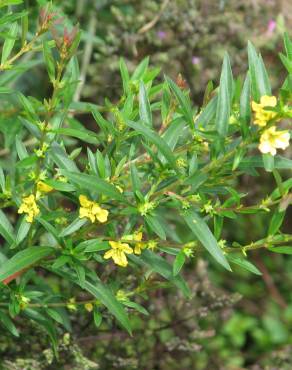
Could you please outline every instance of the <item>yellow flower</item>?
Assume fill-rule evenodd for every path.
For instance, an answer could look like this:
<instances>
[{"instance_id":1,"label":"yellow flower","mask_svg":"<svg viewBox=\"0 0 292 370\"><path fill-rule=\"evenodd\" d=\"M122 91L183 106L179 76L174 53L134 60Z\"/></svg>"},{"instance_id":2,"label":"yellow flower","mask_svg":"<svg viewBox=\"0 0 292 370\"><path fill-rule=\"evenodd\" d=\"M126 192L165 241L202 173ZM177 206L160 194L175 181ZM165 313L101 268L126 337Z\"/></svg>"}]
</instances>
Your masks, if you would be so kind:
<instances>
[{"instance_id":1,"label":"yellow flower","mask_svg":"<svg viewBox=\"0 0 292 370\"><path fill-rule=\"evenodd\" d=\"M153 251L157 248L157 242L154 240L149 240L148 245L147 243L147 248Z\"/></svg>"},{"instance_id":2,"label":"yellow flower","mask_svg":"<svg viewBox=\"0 0 292 370\"><path fill-rule=\"evenodd\" d=\"M92 303L86 303L84 306L86 310L86 311L91 312L92 312L94 307Z\"/></svg>"},{"instance_id":3,"label":"yellow flower","mask_svg":"<svg viewBox=\"0 0 292 370\"><path fill-rule=\"evenodd\" d=\"M277 131L275 126L272 126L272 127L264 131L260 138L259 150L263 153L269 153L274 156L276 153L278 148L279 149L286 149L289 145L290 135L288 131L287 130Z\"/></svg>"},{"instance_id":4,"label":"yellow flower","mask_svg":"<svg viewBox=\"0 0 292 370\"><path fill-rule=\"evenodd\" d=\"M141 241L143 236L142 232L137 232L139 233L134 234L134 241L138 241L140 243L135 243L134 249L134 253L138 255L139 255L141 254L141 250L145 248L145 244L142 242Z\"/></svg>"},{"instance_id":5,"label":"yellow flower","mask_svg":"<svg viewBox=\"0 0 292 370\"><path fill-rule=\"evenodd\" d=\"M115 264L120 265L118 266L126 267L128 263L127 259L126 254L131 254L133 253L133 249L126 243L117 242L113 241L109 241L109 243L111 247L111 249L107 251L104 255L104 258L107 259L111 258L113 259Z\"/></svg>"},{"instance_id":6,"label":"yellow flower","mask_svg":"<svg viewBox=\"0 0 292 370\"><path fill-rule=\"evenodd\" d=\"M265 110L265 107L275 107L277 104L277 98L274 96L268 96L266 95L261 97L260 102L259 104L253 101L252 104L252 109L255 113L255 116L254 123L262 127L266 126L267 122L275 117L277 114L276 112Z\"/></svg>"},{"instance_id":7,"label":"yellow flower","mask_svg":"<svg viewBox=\"0 0 292 370\"><path fill-rule=\"evenodd\" d=\"M72 298L70 298L67 304L67 308L71 311L76 311L77 309L77 307L75 303L76 302L74 297Z\"/></svg>"},{"instance_id":8,"label":"yellow flower","mask_svg":"<svg viewBox=\"0 0 292 370\"><path fill-rule=\"evenodd\" d=\"M52 191L53 189L54 188L49 185L48 185L42 181L38 181L37 184L37 190L42 193L48 193Z\"/></svg>"},{"instance_id":9,"label":"yellow flower","mask_svg":"<svg viewBox=\"0 0 292 370\"><path fill-rule=\"evenodd\" d=\"M106 210L101 208L98 203L96 203L90 200L84 195L80 195L79 198L80 204L81 206L79 212L79 218L89 218L93 224L96 220L102 223L106 222L108 217L108 213L110 213Z\"/></svg>"},{"instance_id":10,"label":"yellow flower","mask_svg":"<svg viewBox=\"0 0 292 370\"><path fill-rule=\"evenodd\" d=\"M22 199L22 203L18 211L19 214L25 213L27 214L26 219L27 222L32 223L34 219L40 212L40 211L37 205L35 195L32 194Z\"/></svg>"},{"instance_id":11,"label":"yellow flower","mask_svg":"<svg viewBox=\"0 0 292 370\"><path fill-rule=\"evenodd\" d=\"M130 242L131 241L135 241L140 243L135 243L134 248L134 253L138 255L142 254L141 253L141 250L145 248L146 247L145 243L141 242L143 237L143 233L141 231L139 232L135 232L134 234L130 235L124 235L122 239Z\"/></svg>"}]
</instances>

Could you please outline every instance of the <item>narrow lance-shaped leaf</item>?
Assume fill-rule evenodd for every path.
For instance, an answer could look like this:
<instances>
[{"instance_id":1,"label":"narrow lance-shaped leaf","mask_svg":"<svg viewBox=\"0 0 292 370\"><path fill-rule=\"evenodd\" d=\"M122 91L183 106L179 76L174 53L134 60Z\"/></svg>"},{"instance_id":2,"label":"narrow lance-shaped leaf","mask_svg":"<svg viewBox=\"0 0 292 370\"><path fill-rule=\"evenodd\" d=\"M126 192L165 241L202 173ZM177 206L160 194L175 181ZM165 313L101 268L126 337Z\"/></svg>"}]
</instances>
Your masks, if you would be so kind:
<instances>
[{"instance_id":1,"label":"narrow lance-shaped leaf","mask_svg":"<svg viewBox=\"0 0 292 370\"><path fill-rule=\"evenodd\" d=\"M186 223L189 227L193 233L201 243L208 251L212 255L216 261L229 271L231 271L229 264L217 242L215 238L211 232L205 221L200 218L195 211L188 210L183 216Z\"/></svg>"},{"instance_id":2,"label":"narrow lance-shaped leaf","mask_svg":"<svg viewBox=\"0 0 292 370\"><path fill-rule=\"evenodd\" d=\"M68 170L70 171L79 172L79 170L76 165L75 162L70 159L65 151L58 143L54 142L51 146L50 155L55 163L57 164L59 168Z\"/></svg>"},{"instance_id":3,"label":"narrow lance-shaped leaf","mask_svg":"<svg viewBox=\"0 0 292 370\"><path fill-rule=\"evenodd\" d=\"M165 78L169 86L175 95L177 100L178 100L180 107L185 118L191 129L193 129L194 124L192 107L191 106L189 97L185 95L181 89L170 79L170 78L166 77Z\"/></svg>"},{"instance_id":4,"label":"narrow lance-shaped leaf","mask_svg":"<svg viewBox=\"0 0 292 370\"><path fill-rule=\"evenodd\" d=\"M43 44L43 53L46 66L50 80L50 81L54 81L55 77L55 64L51 49L50 48L49 43L46 41L44 41Z\"/></svg>"},{"instance_id":5,"label":"narrow lance-shaped leaf","mask_svg":"<svg viewBox=\"0 0 292 370\"><path fill-rule=\"evenodd\" d=\"M240 98L240 116L241 120L244 125L248 125L250 121L251 116L250 97L250 80L249 73L247 73L243 86Z\"/></svg>"},{"instance_id":6,"label":"narrow lance-shaped leaf","mask_svg":"<svg viewBox=\"0 0 292 370\"><path fill-rule=\"evenodd\" d=\"M250 41L248 44L248 55L249 69L251 81L251 88L253 99L258 102L261 96L266 95L271 95L271 88L267 73L263 63L261 57L259 57L254 47Z\"/></svg>"},{"instance_id":7,"label":"narrow lance-shaped leaf","mask_svg":"<svg viewBox=\"0 0 292 370\"><path fill-rule=\"evenodd\" d=\"M141 79L144 75L148 67L149 63L149 57L146 57L146 58L142 60L138 66L136 68L131 78L131 81L133 81Z\"/></svg>"},{"instance_id":8,"label":"narrow lance-shaped leaf","mask_svg":"<svg viewBox=\"0 0 292 370\"><path fill-rule=\"evenodd\" d=\"M227 52L224 57L221 74L220 81L216 114L216 128L218 132L221 136L225 136L227 134L228 128L231 109L231 105L233 93L233 80L229 57Z\"/></svg>"},{"instance_id":9,"label":"narrow lance-shaped leaf","mask_svg":"<svg viewBox=\"0 0 292 370\"><path fill-rule=\"evenodd\" d=\"M171 150L164 140L155 132L149 128L138 123L131 121L126 121L127 125L132 128L136 131L141 135L146 138L153 144L155 145L158 150L159 151L163 154L166 159L173 168L176 168L176 160Z\"/></svg>"},{"instance_id":10,"label":"narrow lance-shaped leaf","mask_svg":"<svg viewBox=\"0 0 292 370\"><path fill-rule=\"evenodd\" d=\"M107 308L123 327L131 334L131 327L129 319L121 303L117 300L110 287L101 282L99 278L96 275L93 282L85 280L83 288L91 294L96 298L101 301L103 305ZM71 274L69 274L63 271L57 270L52 270L57 274L67 279L72 281L78 285L81 285L77 277Z\"/></svg>"},{"instance_id":11,"label":"narrow lance-shaped leaf","mask_svg":"<svg viewBox=\"0 0 292 370\"><path fill-rule=\"evenodd\" d=\"M179 288L187 298L190 296L190 291L188 286L184 279L179 275L174 276L172 267L164 258L159 255L148 250L144 250L139 258L133 255L129 255L129 259L133 260L136 264L144 264L148 265L151 269Z\"/></svg>"},{"instance_id":12,"label":"narrow lance-shaped leaf","mask_svg":"<svg viewBox=\"0 0 292 370\"><path fill-rule=\"evenodd\" d=\"M115 186L104 180L95 175L89 175L82 173L78 173L70 172L65 170L61 170L61 173L69 179L69 181L76 185L78 188L94 192L95 193L107 195L109 198L118 200L122 202L127 203L126 199L119 191Z\"/></svg>"},{"instance_id":13,"label":"narrow lance-shaped leaf","mask_svg":"<svg viewBox=\"0 0 292 370\"><path fill-rule=\"evenodd\" d=\"M129 73L125 62L123 58L120 58L120 69L123 85L124 94L127 95L129 92L129 81L130 83Z\"/></svg>"},{"instance_id":14,"label":"narrow lance-shaped leaf","mask_svg":"<svg viewBox=\"0 0 292 370\"><path fill-rule=\"evenodd\" d=\"M18 338L19 334L14 324L8 315L2 311L0 311L0 323L11 333Z\"/></svg>"},{"instance_id":15,"label":"narrow lance-shaped leaf","mask_svg":"<svg viewBox=\"0 0 292 370\"><path fill-rule=\"evenodd\" d=\"M152 117L150 104L146 88L143 82L140 82L139 95L139 110L140 118L144 124L145 123L148 126L152 127Z\"/></svg>"},{"instance_id":16,"label":"narrow lance-shaped leaf","mask_svg":"<svg viewBox=\"0 0 292 370\"><path fill-rule=\"evenodd\" d=\"M185 262L186 258L186 256L183 250L179 250L181 251L176 255L173 265L173 274L174 276L178 275L178 274L182 268Z\"/></svg>"},{"instance_id":17,"label":"narrow lance-shaped leaf","mask_svg":"<svg viewBox=\"0 0 292 370\"><path fill-rule=\"evenodd\" d=\"M4 64L7 60L8 59L13 48L14 44L16 40L18 29L18 25L16 22L12 24L9 31L9 37L7 37L5 41L2 49L1 64Z\"/></svg>"},{"instance_id":18,"label":"narrow lance-shaped leaf","mask_svg":"<svg viewBox=\"0 0 292 370\"><path fill-rule=\"evenodd\" d=\"M15 237L13 228L10 222L4 213L0 210L0 233L8 243L13 244L15 241Z\"/></svg>"},{"instance_id":19,"label":"narrow lance-shaped leaf","mask_svg":"<svg viewBox=\"0 0 292 370\"><path fill-rule=\"evenodd\" d=\"M249 261L239 256L228 255L228 259L230 262L235 264L248 271L253 273L257 275L262 275L262 274L255 265L254 265Z\"/></svg>"},{"instance_id":20,"label":"narrow lance-shaped leaf","mask_svg":"<svg viewBox=\"0 0 292 370\"><path fill-rule=\"evenodd\" d=\"M195 121L195 126L198 127L206 127L216 115L217 108L218 96L217 95L212 98L201 112Z\"/></svg>"},{"instance_id":21,"label":"narrow lance-shaped leaf","mask_svg":"<svg viewBox=\"0 0 292 370\"><path fill-rule=\"evenodd\" d=\"M11 276L22 270L27 268L34 264L43 258L48 256L53 253L54 253L54 249L50 247L45 247L40 246L36 247L30 247L15 254L11 259L7 260L5 264L0 267L0 282L5 280Z\"/></svg>"}]
</instances>

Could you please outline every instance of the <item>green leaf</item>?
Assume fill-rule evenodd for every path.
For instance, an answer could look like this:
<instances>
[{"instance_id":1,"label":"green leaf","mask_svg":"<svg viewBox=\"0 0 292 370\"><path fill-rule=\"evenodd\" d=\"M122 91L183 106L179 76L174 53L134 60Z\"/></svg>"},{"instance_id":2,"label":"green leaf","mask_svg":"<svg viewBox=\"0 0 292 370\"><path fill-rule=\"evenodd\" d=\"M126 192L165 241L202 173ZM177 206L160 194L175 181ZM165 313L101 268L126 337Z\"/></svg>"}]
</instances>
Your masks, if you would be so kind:
<instances>
[{"instance_id":1,"label":"green leaf","mask_svg":"<svg viewBox=\"0 0 292 370\"><path fill-rule=\"evenodd\" d=\"M149 313L144 307L139 304L138 303L126 300L127 301L122 301L122 303L124 306L132 308L141 313L147 316L149 315Z\"/></svg>"},{"instance_id":2,"label":"green leaf","mask_svg":"<svg viewBox=\"0 0 292 370\"><path fill-rule=\"evenodd\" d=\"M22 160L28 157L28 153L25 146L20 139L18 135L17 135L15 139L16 149L19 159Z\"/></svg>"},{"instance_id":3,"label":"green leaf","mask_svg":"<svg viewBox=\"0 0 292 370\"><path fill-rule=\"evenodd\" d=\"M122 202L127 203L126 198L117 190L115 186L97 176L93 175L89 175L82 173L78 173L70 172L65 170L61 170L61 173L65 176L80 189L85 190L91 191L95 193L100 194L107 195L110 199L114 199Z\"/></svg>"},{"instance_id":4,"label":"green leaf","mask_svg":"<svg viewBox=\"0 0 292 370\"><path fill-rule=\"evenodd\" d=\"M248 54L249 70L251 81L251 90L253 98L255 101L259 102L261 96L266 95L271 95L271 88L270 83L268 79L266 70L262 61L262 57L259 57L254 47L251 42L248 42Z\"/></svg>"},{"instance_id":5,"label":"green leaf","mask_svg":"<svg viewBox=\"0 0 292 370\"><path fill-rule=\"evenodd\" d=\"M106 179L106 168L105 159L104 159L102 154L97 148L96 150L96 155L95 153L97 167L98 171L100 177L104 179L105 177Z\"/></svg>"},{"instance_id":6,"label":"green leaf","mask_svg":"<svg viewBox=\"0 0 292 370\"><path fill-rule=\"evenodd\" d=\"M193 113L189 97L185 95L182 91L170 78L166 77L165 76L166 81L176 97L178 101L184 117L189 125L192 130L194 126L194 124Z\"/></svg>"},{"instance_id":7,"label":"green leaf","mask_svg":"<svg viewBox=\"0 0 292 370\"><path fill-rule=\"evenodd\" d=\"M195 126L198 127L206 127L216 115L218 99L218 96L216 95L209 101L205 108L201 111L199 115L196 119L195 122Z\"/></svg>"},{"instance_id":8,"label":"green leaf","mask_svg":"<svg viewBox=\"0 0 292 370\"><path fill-rule=\"evenodd\" d=\"M98 328L101 324L102 320L102 316L98 309L95 306L94 309L93 313L95 326Z\"/></svg>"},{"instance_id":9,"label":"green leaf","mask_svg":"<svg viewBox=\"0 0 292 370\"><path fill-rule=\"evenodd\" d=\"M26 113L33 123L37 123L39 120L38 116L30 99L24 95L20 92L18 92L18 98Z\"/></svg>"},{"instance_id":10,"label":"green leaf","mask_svg":"<svg viewBox=\"0 0 292 370\"><path fill-rule=\"evenodd\" d=\"M87 220L83 218L84 219L81 219L78 217L59 234L59 237L64 237L69 235L73 233L78 230L87 223Z\"/></svg>"},{"instance_id":11,"label":"green leaf","mask_svg":"<svg viewBox=\"0 0 292 370\"><path fill-rule=\"evenodd\" d=\"M208 251L212 255L216 261L229 271L231 271L231 269L228 262L211 231L203 219L201 219L195 211L189 211L182 215L186 223L189 227L193 233L201 243Z\"/></svg>"},{"instance_id":12,"label":"green leaf","mask_svg":"<svg viewBox=\"0 0 292 370\"><path fill-rule=\"evenodd\" d=\"M31 155L17 162L15 167L20 169L23 168L31 167L36 161L37 163L38 157L35 155Z\"/></svg>"},{"instance_id":13,"label":"green leaf","mask_svg":"<svg viewBox=\"0 0 292 370\"><path fill-rule=\"evenodd\" d=\"M11 244L14 244L15 240L15 237L13 228L10 222L4 213L0 210L0 233L7 242Z\"/></svg>"},{"instance_id":14,"label":"green leaf","mask_svg":"<svg viewBox=\"0 0 292 370\"><path fill-rule=\"evenodd\" d=\"M170 148L166 143L156 132L149 128L145 126L135 122L131 121L127 121L127 125L133 129L145 138L147 138L151 143L155 145L158 150L159 151L163 154L166 159L173 168L176 168L176 160L174 155Z\"/></svg>"},{"instance_id":15,"label":"green leaf","mask_svg":"<svg viewBox=\"0 0 292 370\"><path fill-rule=\"evenodd\" d=\"M268 250L273 252L283 254L287 254L291 255L292 253L292 246L279 246L275 247L272 247L268 248Z\"/></svg>"},{"instance_id":16,"label":"green leaf","mask_svg":"<svg viewBox=\"0 0 292 370\"><path fill-rule=\"evenodd\" d=\"M40 215L39 217L38 215L37 220L54 238L57 242L58 243L60 243L60 241L57 229L47 221L43 218Z\"/></svg>"},{"instance_id":17,"label":"green leaf","mask_svg":"<svg viewBox=\"0 0 292 370\"><path fill-rule=\"evenodd\" d=\"M16 240L16 245L18 245L24 240L28 233L30 229L31 225L31 224L26 221L26 217L24 216L21 221L21 222L17 231Z\"/></svg>"},{"instance_id":18,"label":"green leaf","mask_svg":"<svg viewBox=\"0 0 292 370\"><path fill-rule=\"evenodd\" d=\"M143 82L141 80L140 84L139 93L139 112L141 121L147 125L147 126L152 127L153 123L152 122L152 117L151 108L149 100L147 93L147 91Z\"/></svg>"},{"instance_id":19,"label":"green leaf","mask_svg":"<svg viewBox=\"0 0 292 370\"><path fill-rule=\"evenodd\" d=\"M58 134L63 135L74 137L79 139L82 141L92 144L96 145L99 144L99 139L97 138L97 134L91 131L84 129L80 130L71 128L58 128L60 129L53 130L51 131Z\"/></svg>"},{"instance_id":20,"label":"green leaf","mask_svg":"<svg viewBox=\"0 0 292 370\"><path fill-rule=\"evenodd\" d=\"M182 135L185 128L185 122L180 118L178 118L170 122L168 127L165 132L164 132L162 137L163 139L167 144L170 148L172 150L174 150L181 135Z\"/></svg>"},{"instance_id":21,"label":"green leaf","mask_svg":"<svg viewBox=\"0 0 292 370\"><path fill-rule=\"evenodd\" d=\"M144 217L147 224L152 231L159 236L160 239L165 240L166 240L166 237L165 232L159 221L159 219L153 215L147 215Z\"/></svg>"},{"instance_id":22,"label":"green leaf","mask_svg":"<svg viewBox=\"0 0 292 370\"><path fill-rule=\"evenodd\" d=\"M0 167L0 186L2 190L3 194L4 193L6 188L5 183L5 178L3 170L1 166Z\"/></svg>"},{"instance_id":23,"label":"green leaf","mask_svg":"<svg viewBox=\"0 0 292 370\"><path fill-rule=\"evenodd\" d=\"M68 316L65 310L61 308L52 308L48 307L47 309L46 307L46 313L54 320L62 325L67 329L65 330L71 331L71 327L70 322L68 318Z\"/></svg>"},{"instance_id":24,"label":"green leaf","mask_svg":"<svg viewBox=\"0 0 292 370\"><path fill-rule=\"evenodd\" d=\"M154 271L179 288L183 293L186 297L190 297L190 291L188 286L184 279L179 275L173 277L173 270L171 265L162 257L153 252L145 249L139 258L135 256L131 255L128 257L138 263L137 259L140 260L150 267Z\"/></svg>"},{"instance_id":25,"label":"green leaf","mask_svg":"<svg viewBox=\"0 0 292 370\"><path fill-rule=\"evenodd\" d=\"M174 276L178 275L178 274L181 270L185 262L186 258L185 254L183 250L179 250L181 251L176 255L173 266L173 274Z\"/></svg>"},{"instance_id":26,"label":"green leaf","mask_svg":"<svg viewBox=\"0 0 292 370\"><path fill-rule=\"evenodd\" d=\"M56 190L64 192L70 192L75 191L75 187L72 185L62 181L58 181L53 179L47 179L43 182L50 186L54 188Z\"/></svg>"},{"instance_id":27,"label":"green leaf","mask_svg":"<svg viewBox=\"0 0 292 370\"><path fill-rule=\"evenodd\" d=\"M58 166L60 169L64 169L75 172L79 172L79 170L76 165L75 162L70 159L65 151L58 143L54 142L51 146L50 155L53 160Z\"/></svg>"},{"instance_id":28,"label":"green leaf","mask_svg":"<svg viewBox=\"0 0 292 370\"><path fill-rule=\"evenodd\" d=\"M17 337L19 337L19 334L14 324L10 318L7 314L0 310L0 322L3 326L4 327L12 334Z\"/></svg>"},{"instance_id":29,"label":"green leaf","mask_svg":"<svg viewBox=\"0 0 292 370\"><path fill-rule=\"evenodd\" d=\"M125 95L128 95L129 91L129 81L130 83L129 73L125 62L123 58L120 58L120 71L122 78L123 86L123 90Z\"/></svg>"},{"instance_id":30,"label":"green leaf","mask_svg":"<svg viewBox=\"0 0 292 370\"><path fill-rule=\"evenodd\" d=\"M284 43L286 54L289 60L292 61L292 42L289 37L289 35L286 31L284 34Z\"/></svg>"},{"instance_id":31,"label":"green leaf","mask_svg":"<svg viewBox=\"0 0 292 370\"><path fill-rule=\"evenodd\" d=\"M232 94L233 86L233 79L232 74L229 57L227 52L224 57L220 81L216 114L216 119L215 117L216 124L216 128L219 134L223 137L227 134L228 128L231 109Z\"/></svg>"},{"instance_id":32,"label":"green leaf","mask_svg":"<svg viewBox=\"0 0 292 370\"><path fill-rule=\"evenodd\" d=\"M111 123L103 118L99 111L95 108L92 108L92 114L96 122L102 131L106 133L109 132L111 132L113 129L113 127Z\"/></svg>"},{"instance_id":33,"label":"green leaf","mask_svg":"<svg viewBox=\"0 0 292 370\"><path fill-rule=\"evenodd\" d=\"M285 212L277 210L273 215L269 226L268 233L269 235L273 235L277 233L281 226L284 220L285 216Z\"/></svg>"},{"instance_id":34,"label":"green leaf","mask_svg":"<svg viewBox=\"0 0 292 370\"><path fill-rule=\"evenodd\" d=\"M18 25L15 21L15 23L12 23L12 24L9 31L9 39L8 37L6 38L2 49L1 64L4 64L8 59L12 50L17 37L18 29Z\"/></svg>"},{"instance_id":35,"label":"green leaf","mask_svg":"<svg viewBox=\"0 0 292 370\"><path fill-rule=\"evenodd\" d=\"M24 46L27 39L28 29L28 15L26 15L22 17L21 22L21 44L22 48Z\"/></svg>"},{"instance_id":36,"label":"green leaf","mask_svg":"<svg viewBox=\"0 0 292 370\"><path fill-rule=\"evenodd\" d=\"M55 63L54 58L52 54L52 52L50 48L49 43L48 41L44 41L43 44L43 53L46 66L50 80L52 83L55 79Z\"/></svg>"},{"instance_id":37,"label":"green leaf","mask_svg":"<svg viewBox=\"0 0 292 370\"><path fill-rule=\"evenodd\" d=\"M0 27L2 27L4 25L11 24L17 20L28 14L28 11L16 12L13 11L8 13L2 17L0 19ZM7 3L12 0L10 0L4 1L6 0L1 0L0 4L0 8L3 6L7 5ZM19 3L23 2L22 1L19 0Z\"/></svg>"},{"instance_id":38,"label":"green leaf","mask_svg":"<svg viewBox=\"0 0 292 370\"><path fill-rule=\"evenodd\" d=\"M255 265L243 258L238 256L233 256L229 254L227 257L230 262L235 264L241 267L246 270L251 272L257 275L262 275L262 274Z\"/></svg>"},{"instance_id":39,"label":"green leaf","mask_svg":"<svg viewBox=\"0 0 292 370\"><path fill-rule=\"evenodd\" d=\"M264 167L267 172L272 172L275 166L274 156L273 156L270 154L262 154L263 162Z\"/></svg>"},{"instance_id":40,"label":"green leaf","mask_svg":"<svg viewBox=\"0 0 292 370\"><path fill-rule=\"evenodd\" d=\"M38 247L30 247L15 254L13 257L6 261L6 263L0 267L0 282L6 279L12 275L20 271L29 267L45 257L46 257L54 253L54 249L49 247L36 246Z\"/></svg>"},{"instance_id":41,"label":"green leaf","mask_svg":"<svg viewBox=\"0 0 292 370\"><path fill-rule=\"evenodd\" d=\"M131 327L130 322L126 313L122 305L116 298L109 287L101 282L97 277L93 284L89 281L85 281L84 285L84 289L86 290L103 303L107 308L116 318L125 329L131 334Z\"/></svg>"},{"instance_id":42,"label":"green leaf","mask_svg":"<svg viewBox=\"0 0 292 370\"><path fill-rule=\"evenodd\" d=\"M250 80L249 73L247 73L243 86L240 98L240 118L242 122L247 126L250 122L251 115L250 96Z\"/></svg>"},{"instance_id":43,"label":"green leaf","mask_svg":"<svg viewBox=\"0 0 292 370\"><path fill-rule=\"evenodd\" d=\"M0 4L0 8L11 5L15 5L23 3L23 0L1 0Z\"/></svg>"},{"instance_id":44,"label":"green leaf","mask_svg":"<svg viewBox=\"0 0 292 370\"><path fill-rule=\"evenodd\" d=\"M73 265L75 271L80 285L83 290L84 288L85 281L86 277L86 274L85 269L81 263L74 263L74 267Z\"/></svg>"},{"instance_id":45,"label":"green leaf","mask_svg":"<svg viewBox=\"0 0 292 370\"><path fill-rule=\"evenodd\" d=\"M109 249L109 245L107 241L102 241L99 239L93 239L82 242L75 248L85 248L84 251L86 253L91 253L95 252L102 251Z\"/></svg>"},{"instance_id":46,"label":"green leaf","mask_svg":"<svg viewBox=\"0 0 292 370\"><path fill-rule=\"evenodd\" d=\"M264 166L263 159L262 156L253 156L249 157L243 158L239 165L239 169L258 168L256 167L263 168ZM283 157L277 155L277 156L274 157L274 168L279 169L292 169L292 160L287 158Z\"/></svg>"},{"instance_id":47,"label":"green leaf","mask_svg":"<svg viewBox=\"0 0 292 370\"><path fill-rule=\"evenodd\" d=\"M138 172L134 163L131 163L130 166L131 179L133 191L135 193L136 191L140 191L141 187L141 183L140 181Z\"/></svg>"},{"instance_id":48,"label":"green leaf","mask_svg":"<svg viewBox=\"0 0 292 370\"><path fill-rule=\"evenodd\" d=\"M149 63L149 57L147 57L143 59L136 68L131 78L131 81L133 81L141 79L144 75L148 67Z\"/></svg>"}]
</instances>

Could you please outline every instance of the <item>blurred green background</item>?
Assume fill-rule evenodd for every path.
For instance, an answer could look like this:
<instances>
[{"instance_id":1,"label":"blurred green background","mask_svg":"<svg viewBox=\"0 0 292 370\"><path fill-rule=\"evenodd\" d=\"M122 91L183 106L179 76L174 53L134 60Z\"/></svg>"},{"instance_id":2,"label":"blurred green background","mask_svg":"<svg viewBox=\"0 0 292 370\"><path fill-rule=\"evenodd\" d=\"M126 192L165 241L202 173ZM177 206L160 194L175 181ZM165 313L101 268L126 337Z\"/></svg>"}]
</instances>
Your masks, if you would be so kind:
<instances>
[{"instance_id":1,"label":"blurred green background","mask_svg":"<svg viewBox=\"0 0 292 370\"><path fill-rule=\"evenodd\" d=\"M86 369L94 368L107 369L157 369L161 370L208 369L232 370L239 369L292 369L292 300L291 283L292 257L265 251L254 251L251 258L253 262L263 273L261 278L238 269L233 275L225 273L213 263L208 264L196 258L191 261L184 272L194 294L192 301L186 301L181 295L170 288L149 293L148 308L151 315L147 320L139 316L134 317L134 335L132 339L118 327L111 332L102 326L97 330L92 323L91 315L87 312L73 313L73 332L64 338L61 346L60 363L51 362L48 341L33 327L23 328L25 334L18 341L0 334L0 368L11 369ZM249 39L261 50L275 91L284 80L284 72L277 54L282 48L282 33L290 29L292 21L292 2L288 0L159 0L64 0L53 2L55 10L66 17L69 28L78 23L84 32L78 54L83 82L74 99L103 104L106 97L113 101L119 97L122 89L119 73L119 58L124 57L131 71L144 57L149 55L151 64L162 69L161 75L166 74L174 78L181 74L188 84L193 101L198 105L202 103L204 91L209 80L218 82L223 55L227 49L231 57L234 74L240 76L247 68L246 44ZM224 232L225 239L245 244L263 237L267 230L269 215L244 215L234 223L230 221ZM270 177L261 173L261 178L242 178L239 186L243 192L249 192L249 199L254 202L265 197L275 185ZM34 91L41 97L48 96L50 89L44 69L38 66L18 82L22 91ZM25 5L30 11L30 27L32 32L36 25L39 7L48 2L26 0ZM283 229L291 233L291 206ZM90 125L90 116L76 117L85 125ZM123 278L131 284L132 278L125 273ZM0 127L0 132L5 133L5 127ZM292 174L287 173L283 176L287 178ZM11 133L11 141L16 133Z\"/></svg>"}]
</instances>

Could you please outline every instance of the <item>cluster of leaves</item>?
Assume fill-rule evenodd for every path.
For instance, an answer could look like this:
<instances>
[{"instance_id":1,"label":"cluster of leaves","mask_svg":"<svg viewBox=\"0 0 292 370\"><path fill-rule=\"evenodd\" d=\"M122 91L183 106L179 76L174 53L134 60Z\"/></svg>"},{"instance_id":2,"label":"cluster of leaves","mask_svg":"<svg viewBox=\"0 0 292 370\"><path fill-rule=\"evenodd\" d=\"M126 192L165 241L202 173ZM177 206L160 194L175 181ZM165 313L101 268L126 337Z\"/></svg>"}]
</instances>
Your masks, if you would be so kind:
<instances>
[{"instance_id":1,"label":"cluster of leaves","mask_svg":"<svg viewBox=\"0 0 292 370\"><path fill-rule=\"evenodd\" d=\"M148 292L164 285L177 287L187 298L192 294L180 273L188 258L195 258L206 250L221 266L230 271L233 264L256 274L261 273L246 257L248 250L267 248L274 252L290 253L292 236L279 232L290 200L291 178L283 182L279 170L292 169L292 161L280 156L260 155L257 148L262 132L252 121L251 100L259 103L261 96L272 95L269 79L261 57L250 43L248 47L249 66L245 81L233 78L229 57L225 54L219 87L208 84L200 111L193 107L184 81L180 78L175 82L166 76L164 82L157 82L159 68L150 68L146 57L130 75L124 60L119 61L124 92L116 102L105 100L105 107L74 101L74 94L79 82L78 60L74 55L81 34L75 29L69 32L63 28L62 20L47 8L40 11L40 19L34 35L27 33L27 12L7 12L0 20L6 38L2 48L0 87L2 106L1 121L9 115L10 125L4 135L6 146L1 153L0 188L0 234L3 239L0 254L0 323L14 335L18 335L17 324L19 316L29 318L45 329L57 350L56 322L71 331L68 310L85 309L92 312L97 327L105 320L110 328L114 319L131 334L131 313L149 314L137 300L149 300ZM228 245L221 237L225 219L237 220L237 215L265 213L272 210L268 233L262 239L243 246L235 241ZM258 204L247 206L244 201L249 189L242 193L236 189L237 180L241 175L258 176L257 168L264 168L275 176L275 190ZM50 96L42 99L24 94L14 86L32 65L45 65L52 88ZM291 118L291 85L292 43L285 35L285 53L280 56L289 74L279 92L277 106L268 109L275 113L269 124ZM80 113L91 113L96 123L96 130L85 128L77 118ZM53 281L53 275L71 287L68 291L56 291ZM13 125L18 126L15 140L11 141L11 132L15 133ZM28 55L34 58L25 64L23 58ZM112 256L117 266L103 257ZM131 281L124 277L131 274Z\"/></svg>"}]
</instances>

